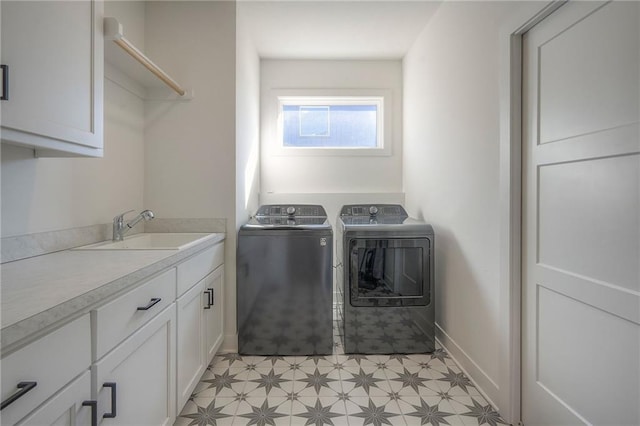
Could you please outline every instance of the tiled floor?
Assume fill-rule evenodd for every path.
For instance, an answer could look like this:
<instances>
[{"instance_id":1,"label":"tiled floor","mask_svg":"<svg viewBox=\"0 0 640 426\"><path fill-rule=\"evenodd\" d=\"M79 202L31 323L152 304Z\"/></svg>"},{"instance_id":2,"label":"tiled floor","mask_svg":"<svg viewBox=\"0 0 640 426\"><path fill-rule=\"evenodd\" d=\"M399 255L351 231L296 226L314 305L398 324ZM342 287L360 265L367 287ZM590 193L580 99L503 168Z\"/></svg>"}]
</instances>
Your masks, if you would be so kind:
<instances>
[{"instance_id":1,"label":"tiled floor","mask_svg":"<svg viewBox=\"0 0 640 426\"><path fill-rule=\"evenodd\" d=\"M174 425L256 425L260 426L273 425L353 426L374 425L492 425L506 424L441 348L431 354L401 355L345 355L337 338L335 354L328 356L277 357L241 356L237 354L226 354L215 357Z\"/></svg>"}]
</instances>

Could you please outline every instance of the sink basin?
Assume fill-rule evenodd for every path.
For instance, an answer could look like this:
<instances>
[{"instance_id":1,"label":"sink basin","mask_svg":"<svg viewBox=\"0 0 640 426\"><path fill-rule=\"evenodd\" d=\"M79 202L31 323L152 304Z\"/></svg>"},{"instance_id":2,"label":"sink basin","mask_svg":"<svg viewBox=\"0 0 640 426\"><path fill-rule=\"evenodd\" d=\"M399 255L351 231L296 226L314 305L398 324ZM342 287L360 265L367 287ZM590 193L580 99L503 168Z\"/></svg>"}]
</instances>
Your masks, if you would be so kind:
<instances>
[{"instance_id":1,"label":"sink basin","mask_svg":"<svg viewBox=\"0 0 640 426\"><path fill-rule=\"evenodd\" d=\"M107 241L77 248L74 250L179 250L187 248L204 241L215 236L215 234L205 233L142 233L127 237L122 241Z\"/></svg>"}]
</instances>

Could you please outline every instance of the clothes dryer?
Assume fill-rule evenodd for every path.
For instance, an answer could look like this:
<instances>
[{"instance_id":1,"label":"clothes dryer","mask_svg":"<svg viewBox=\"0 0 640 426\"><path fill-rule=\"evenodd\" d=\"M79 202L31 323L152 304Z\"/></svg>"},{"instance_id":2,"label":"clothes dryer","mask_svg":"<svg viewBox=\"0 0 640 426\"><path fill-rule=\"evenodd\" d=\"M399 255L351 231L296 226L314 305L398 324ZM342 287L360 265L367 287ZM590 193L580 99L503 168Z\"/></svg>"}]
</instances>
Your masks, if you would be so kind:
<instances>
[{"instance_id":1,"label":"clothes dryer","mask_svg":"<svg viewBox=\"0 0 640 426\"><path fill-rule=\"evenodd\" d=\"M338 293L338 319L342 334L345 353L384 354L432 352L435 348L434 331L434 249L435 241L433 229L429 224L409 217L401 205L381 204L343 205L336 224L337 258L336 288Z\"/></svg>"}]
</instances>

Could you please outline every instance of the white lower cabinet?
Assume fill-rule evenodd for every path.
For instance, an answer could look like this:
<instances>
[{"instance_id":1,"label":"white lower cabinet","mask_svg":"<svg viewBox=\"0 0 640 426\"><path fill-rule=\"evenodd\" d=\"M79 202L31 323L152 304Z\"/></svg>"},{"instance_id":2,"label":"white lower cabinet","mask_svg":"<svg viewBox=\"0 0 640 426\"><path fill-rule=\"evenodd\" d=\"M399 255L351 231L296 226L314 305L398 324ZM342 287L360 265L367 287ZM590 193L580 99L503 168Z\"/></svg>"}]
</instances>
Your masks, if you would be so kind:
<instances>
[{"instance_id":1,"label":"white lower cabinet","mask_svg":"<svg viewBox=\"0 0 640 426\"><path fill-rule=\"evenodd\" d=\"M185 404L203 373L206 366L205 353L204 313L207 306L207 296L204 292L204 280L202 280L177 300L177 334L178 338L177 353L177 410Z\"/></svg>"},{"instance_id":2,"label":"white lower cabinet","mask_svg":"<svg viewBox=\"0 0 640 426\"><path fill-rule=\"evenodd\" d=\"M209 302L212 303L205 312L204 324L205 342L205 365L210 362L222 344L224 337L224 313L223 309L224 291L224 266L222 265L204 279L204 291L211 294Z\"/></svg>"},{"instance_id":3,"label":"white lower cabinet","mask_svg":"<svg viewBox=\"0 0 640 426\"><path fill-rule=\"evenodd\" d=\"M157 275L141 285L122 296L92 311L92 319L94 327L94 361L101 358L109 351L168 306L175 302L176 282L176 267Z\"/></svg>"},{"instance_id":4,"label":"white lower cabinet","mask_svg":"<svg viewBox=\"0 0 640 426\"><path fill-rule=\"evenodd\" d=\"M91 376L88 370L80 376L44 404L18 423L19 426L36 425L77 426L95 425L97 420L96 406L96 402L91 399Z\"/></svg>"},{"instance_id":5,"label":"white lower cabinet","mask_svg":"<svg viewBox=\"0 0 640 426\"><path fill-rule=\"evenodd\" d=\"M223 292L223 282L224 266L220 266L179 297L177 303L177 410L181 410L195 388L207 366L221 345L223 338L223 312L222 308Z\"/></svg>"},{"instance_id":6,"label":"white lower cabinet","mask_svg":"<svg viewBox=\"0 0 640 426\"><path fill-rule=\"evenodd\" d=\"M3 426L13 425L30 415L38 412L43 405L47 405L59 396L62 390L89 369L91 340L89 315L85 315L57 329L22 348L2 358L1 381L0 389L2 404L0 422ZM36 417L44 421L23 423L36 425L55 424L50 410ZM53 410L61 413L72 405L58 402L53 404ZM90 399L91 394L87 393L81 398ZM84 412L89 410L78 410Z\"/></svg>"},{"instance_id":7,"label":"white lower cabinet","mask_svg":"<svg viewBox=\"0 0 640 426\"><path fill-rule=\"evenodd\" d=\"M138 426L149 425L172 425L176 417L175 392L175 356L176 318L175 303L171 305L128 338L115 349L92 366L93 384L93 394L98 403L98 415L99 423L105 425L134 425Z\"/></svg>"},{"instance_id":8,"label":"white lower cabinet","mask_svg":"<svg viewBox=\"0 0 640 426\"><path fill-rule=\"evenodd\" d=\"M180 264L159 273L117 298L100 306L3 358L0 391L1 406L0 422L3 426L52 425L84 426L105 425L142 426L172 425L213 357L223 342L223 242L190 257Z\"/></svg>"}]
</instances>

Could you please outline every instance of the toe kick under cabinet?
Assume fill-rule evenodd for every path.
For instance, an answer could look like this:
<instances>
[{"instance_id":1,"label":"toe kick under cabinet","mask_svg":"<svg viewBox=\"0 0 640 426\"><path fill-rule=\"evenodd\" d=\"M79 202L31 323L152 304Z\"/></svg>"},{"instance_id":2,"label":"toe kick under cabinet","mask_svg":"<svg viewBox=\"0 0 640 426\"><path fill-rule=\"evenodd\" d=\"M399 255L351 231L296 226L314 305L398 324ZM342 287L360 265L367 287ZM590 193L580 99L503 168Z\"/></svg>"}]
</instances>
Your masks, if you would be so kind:
<instances>
[{"instance_id":1,"label":"toe kick under cabinet","mask_svg":"<svg viewBox=\"0 0 640 426\"><path fill-rule=\"evenodd\" d=\"M133 286L131 290L2 358L2 407L0 419L2 425L172 425L223 340L223 243L218 243L141 283Z\"/></svg>"}]
</instances>

